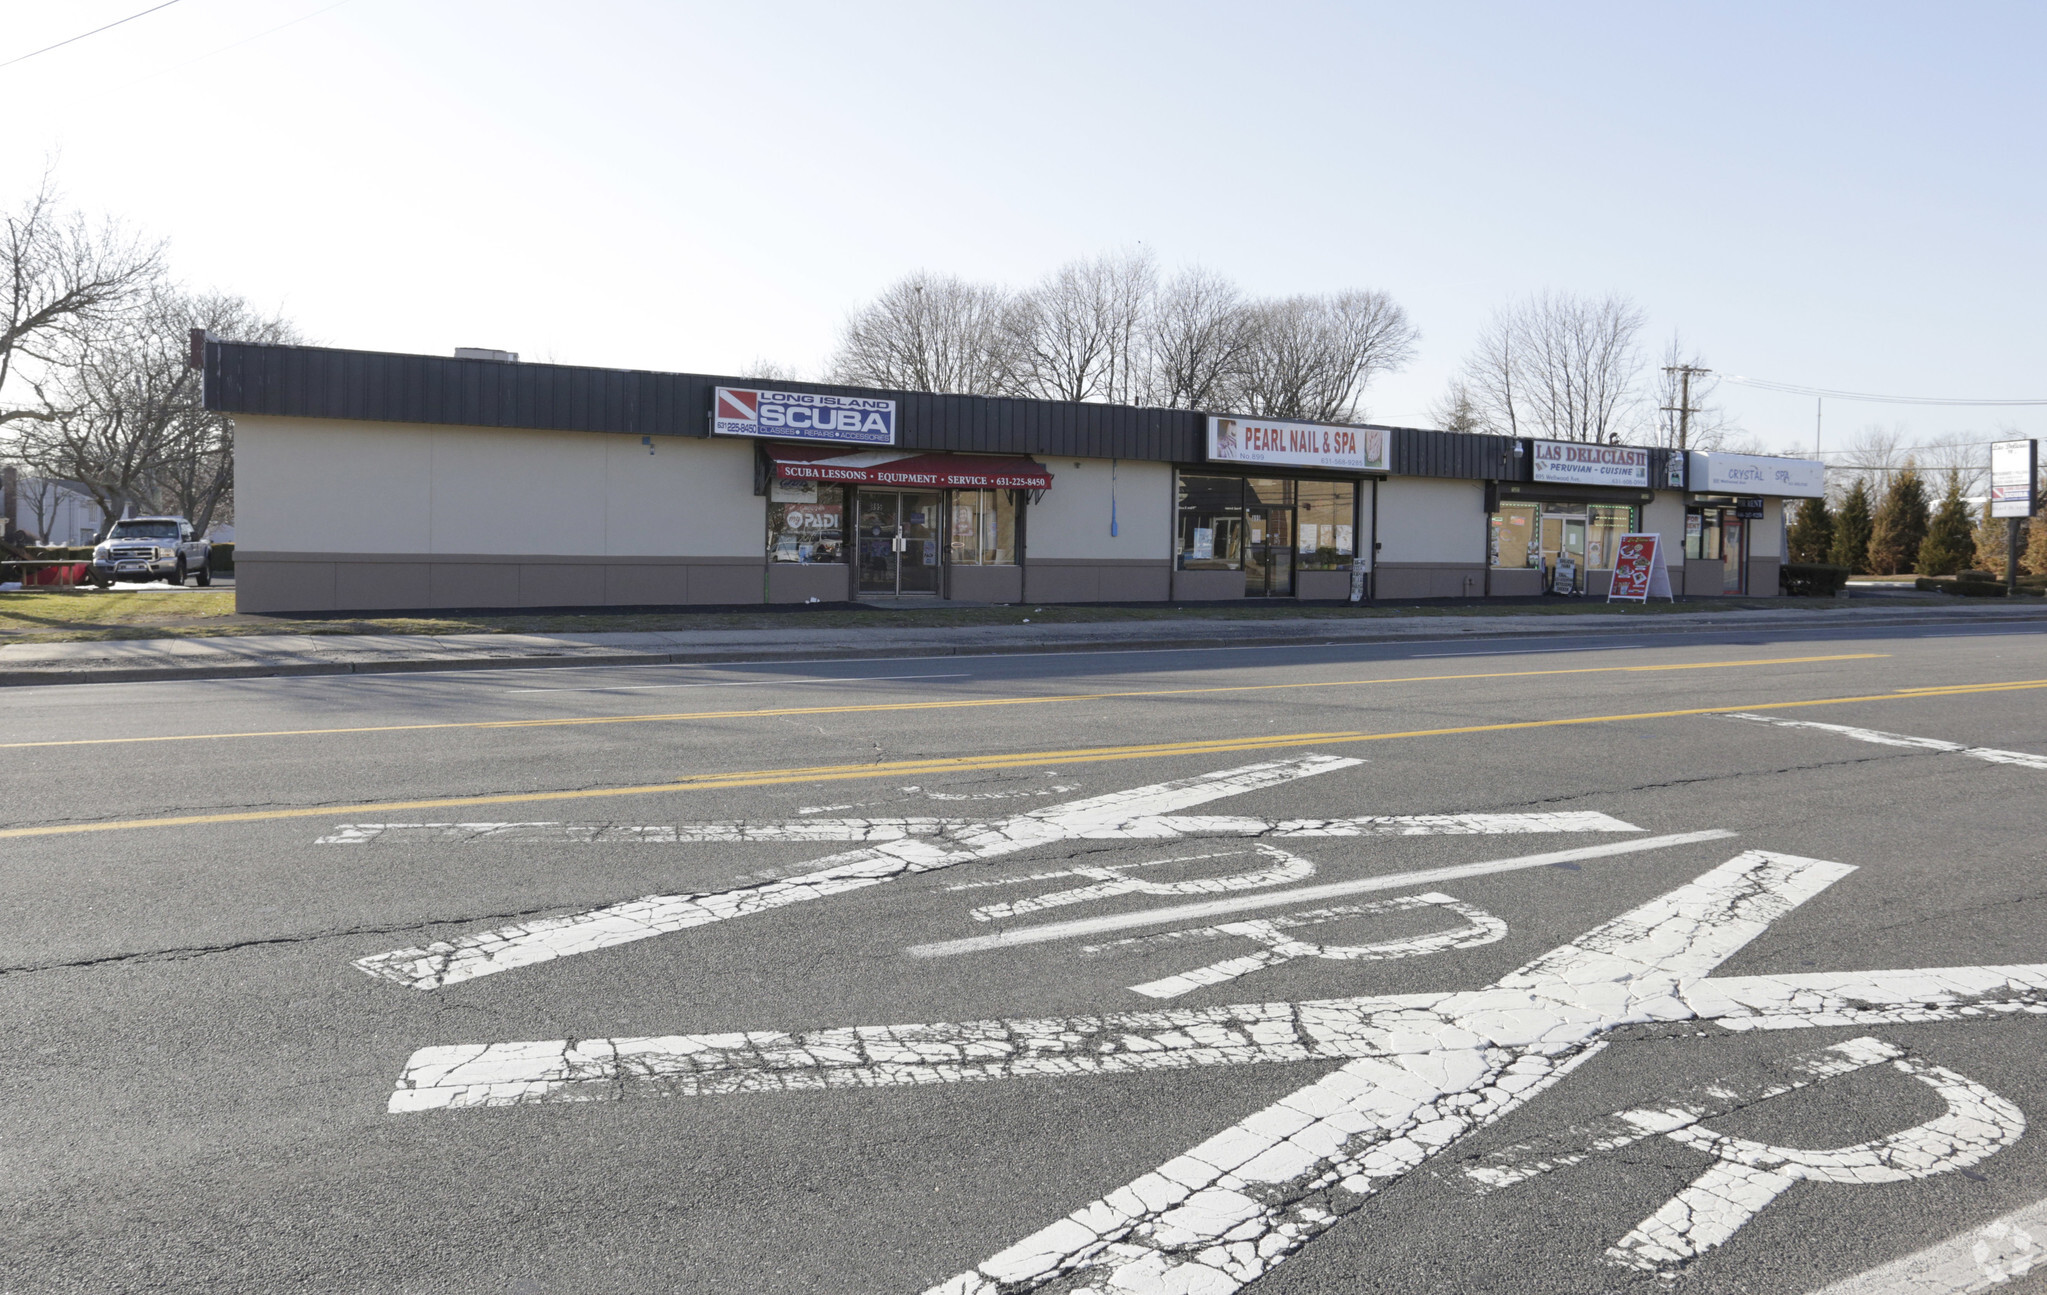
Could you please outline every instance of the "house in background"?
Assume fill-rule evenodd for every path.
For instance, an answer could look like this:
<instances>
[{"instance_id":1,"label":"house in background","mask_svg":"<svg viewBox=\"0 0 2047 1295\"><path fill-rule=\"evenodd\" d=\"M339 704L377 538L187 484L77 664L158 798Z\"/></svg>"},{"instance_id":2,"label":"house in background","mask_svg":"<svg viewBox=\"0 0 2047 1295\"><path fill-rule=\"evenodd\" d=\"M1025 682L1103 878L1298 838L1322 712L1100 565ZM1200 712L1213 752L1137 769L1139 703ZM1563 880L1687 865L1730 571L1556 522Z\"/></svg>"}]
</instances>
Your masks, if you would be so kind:
<instances>
[{"instance_id":1,"label":"house in background","mask_svg":"<svg viewBox=\"0 0 2047 1295\"><path fill-rule=\"evenodd\" d=\"M81 483L21 474L15 467L0 469L0 517L6 517L8 533L25 533L32 542L54 544L92 544L102 524L102 511Z\"/></svg>"}]
</instances>

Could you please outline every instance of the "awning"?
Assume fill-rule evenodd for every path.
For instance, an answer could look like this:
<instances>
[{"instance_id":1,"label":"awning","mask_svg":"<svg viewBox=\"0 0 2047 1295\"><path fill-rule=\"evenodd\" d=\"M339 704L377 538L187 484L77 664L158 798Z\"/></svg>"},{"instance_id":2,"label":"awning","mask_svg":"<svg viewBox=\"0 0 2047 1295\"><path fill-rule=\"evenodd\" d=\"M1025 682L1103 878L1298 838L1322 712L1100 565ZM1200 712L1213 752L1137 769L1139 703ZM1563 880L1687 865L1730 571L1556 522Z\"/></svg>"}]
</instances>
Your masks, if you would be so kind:
<instances>
[{"instance_id":1,"label":"awning","mask_svg":"<svg viewBox=\"0 0 2047 1295\"><path fill-rule=\"evenodd\" d=\"M764 447L773 462L775 476L784 479L864 484L894 487L1048 489L1053 481L1050 473L1030 458L929 453L899 450L855 449L828 446L771 444Z\"/></svg>"}]
</instances>

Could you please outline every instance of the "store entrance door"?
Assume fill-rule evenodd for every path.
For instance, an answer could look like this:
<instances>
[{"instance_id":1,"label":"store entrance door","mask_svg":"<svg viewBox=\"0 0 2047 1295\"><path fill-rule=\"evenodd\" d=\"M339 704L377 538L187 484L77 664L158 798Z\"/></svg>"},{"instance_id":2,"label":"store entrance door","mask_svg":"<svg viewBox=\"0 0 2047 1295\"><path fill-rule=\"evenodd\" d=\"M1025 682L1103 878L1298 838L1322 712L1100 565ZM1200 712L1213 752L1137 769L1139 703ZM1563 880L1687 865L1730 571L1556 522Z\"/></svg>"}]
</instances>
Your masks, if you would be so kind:
<instances>
[{"instance_id":1,"label":"store entrance door","mask_svg":"<svg viewBox=\"0 0 2047 1295\"><path fill-rule=\"evenodd\" d=\"M1247 540L1245 551L1246 595L1254 597L1292 596L1294 592L1294 510L1290 508L1252 507L1246 510Z\"/></svg>"},{"instance_id":2,"label":"store entrance door","mask_svg":"<svg viewBox=\"0 0 2047 1295\"><path fill-rule=\"evenodd\" d=\"M1723 514L1721 528L1723 543L1722 580L1724 594L1741 594L1745 592L1745 522L1730 511Z\"/></svg>"},{"instance_id":3,"label":"store entrance door","mask_svg":"<svg viewBox=\"0 0 2047 1295\"><path fill-rule=\"evenodd\" d=\"M1586 588L1586 553L1587 519L1579 516L1545 515L1541 521L1541 547L1545 573L1545 586L1549 592L1564 594L1582 593Z\"/></svg>"},{"instance_id":4,"label":"store entrance door","mask_svg":"<svg viewBox=\"0 0 2047 1295\"><path fill-rule=\"evenodd\" d=\"M937 594L939 590L939 539L943 496L933 493L861 491L858 496L858 588L860 593L887 594Z\"/></svg>"}]
</instances>

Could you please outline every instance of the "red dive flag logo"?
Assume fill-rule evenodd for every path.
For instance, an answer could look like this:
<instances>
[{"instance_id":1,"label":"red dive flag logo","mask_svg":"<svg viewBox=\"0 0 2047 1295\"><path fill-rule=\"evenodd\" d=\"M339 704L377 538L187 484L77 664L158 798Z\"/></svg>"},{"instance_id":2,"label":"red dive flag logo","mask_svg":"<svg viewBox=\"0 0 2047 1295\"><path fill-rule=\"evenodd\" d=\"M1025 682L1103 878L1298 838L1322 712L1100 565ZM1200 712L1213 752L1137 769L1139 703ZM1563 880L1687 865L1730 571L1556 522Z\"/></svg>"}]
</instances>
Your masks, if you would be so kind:
<instances>
[{"instance_id":1,"label":"red dive flag logo","mask_svg":"<svg viewBox=\"0 0 2047 1295\"><path fill-rule=\"evenodd\" d=\"M758 391L723 389L718 390L718 408L716 417L721 420L755 421L757 416Z\"/></svg>"}]
</instances>

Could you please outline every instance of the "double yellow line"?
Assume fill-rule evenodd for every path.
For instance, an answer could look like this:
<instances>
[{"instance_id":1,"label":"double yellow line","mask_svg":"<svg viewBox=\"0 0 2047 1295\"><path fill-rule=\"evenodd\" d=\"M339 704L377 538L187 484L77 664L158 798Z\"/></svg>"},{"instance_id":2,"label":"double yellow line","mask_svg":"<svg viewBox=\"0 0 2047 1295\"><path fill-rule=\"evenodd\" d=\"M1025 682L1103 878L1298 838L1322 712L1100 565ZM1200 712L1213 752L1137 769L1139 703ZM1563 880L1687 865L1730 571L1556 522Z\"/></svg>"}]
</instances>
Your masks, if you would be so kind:
<instances>
[{"instance_id":1,"label":"double yellow line","mask_svg":"<svg viewBox=\"0 0 2047 1295\"><path fill-rule=\"evenodd\" d=\"M860 713L1022 706L1123 699L1451 681L1506 679L1562 675L1699 670L1877 659L1889 656L1883 652L1717 662L1573 668L1368 679L1351 679L1076 694L728 710L700 712L412 724L0 743L0 750L38 748L477 729L512 729ZM851 676L845 683L864 682Z\"/></svg>"},{"instance_id":2,"label":"double yellow line","mask_svg":"<svg viewBox=\"0 0 2047 1295\"><path fill-rule=\"evenodd\" d=\"M1744 711L1922 699L1939 696L2047 689L2047 679L1921 688L1881 694L1739 704L1389 732L1333 731L860 764L698 775L667 782L607 788L453 797L139 819L0 830L0 838L62 835L105 831L269 821L315 817L343 818L397 811L464 808L539 802L575 801L655 794L994 770L1050 764L1065 765L1350 744L1670 718Z\"/></svg>"}]
</instances>

